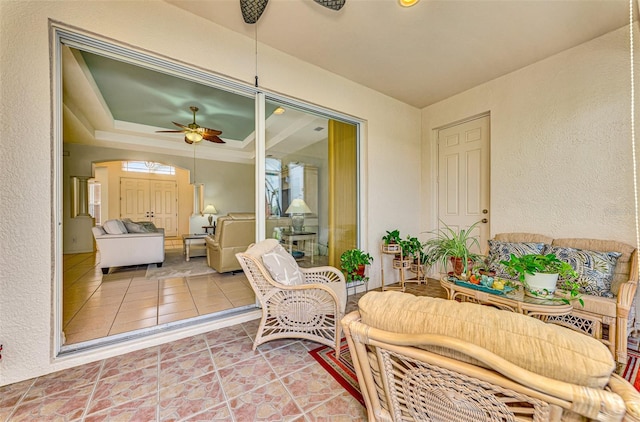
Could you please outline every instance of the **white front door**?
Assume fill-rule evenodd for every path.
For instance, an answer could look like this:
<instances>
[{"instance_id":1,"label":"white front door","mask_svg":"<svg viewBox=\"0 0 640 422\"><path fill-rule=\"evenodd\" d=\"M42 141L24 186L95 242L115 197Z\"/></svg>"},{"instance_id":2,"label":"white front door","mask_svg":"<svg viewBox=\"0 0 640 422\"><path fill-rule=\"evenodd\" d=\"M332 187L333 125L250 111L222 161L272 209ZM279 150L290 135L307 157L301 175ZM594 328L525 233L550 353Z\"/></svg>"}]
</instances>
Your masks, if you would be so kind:
<instances>
[{"instance_id":1,"label":"white front door","mask_svg":"<svg viewBox=\"0 0 640 422\"><path fill-rule=\"evenodd\" d=\"M481 250L474 252L480 253L485 251L490 232L489 228L490 214L489 202L490 198L489 186L490 166L489 152L490 140L490 118L488 115L438 130L438 216L440 220L455 230L465 229L480 221L474 232L479 238Z\"/></svg>"},{"instance_id":2,"label":"white front door","mask_svg":"<svg viewBox=\"0 0 640 422\"><path fill-rule=\"evenodd\" d=\"M149 180L144 179L126 178L121 178L120 213L120 218L129 218L133 221L151 221L149 191Z\"/></svg>"},{"instance_id":3,"label":"white front door","mask_svg":"<svg viewBox=\"0 0 640 422\"><path fill-rule=\"evenodd\" d=\"M165 236L170 237L174 237L178 235L177 224L177 183L173 181L152 180L131 178L121 178L121 191L120 218L129 218L134 221L152 221L157 227L165 229Z\"/></svg>"},{"instance_id":4,"label":"white front door","mask_svg":"<svg viewBox=\"0 0 640 422\"><path fill-rule=\"evenodd\" d=\"M173 237L178 235L177 224L177 185L175 181L152 181L150 189L152 220L156 226L164 228L165 232L165 236Z\"/></svg>"}]
</instances>

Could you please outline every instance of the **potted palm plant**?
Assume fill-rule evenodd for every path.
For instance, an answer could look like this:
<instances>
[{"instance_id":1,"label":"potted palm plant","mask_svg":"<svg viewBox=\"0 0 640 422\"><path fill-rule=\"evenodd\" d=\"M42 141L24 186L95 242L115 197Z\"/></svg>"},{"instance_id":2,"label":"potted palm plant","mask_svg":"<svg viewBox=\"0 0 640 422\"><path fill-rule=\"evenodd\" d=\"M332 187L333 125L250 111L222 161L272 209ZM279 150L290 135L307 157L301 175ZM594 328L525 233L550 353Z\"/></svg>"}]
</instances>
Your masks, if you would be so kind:
<instances>
[{"instance_id":1,"label":"potted palm plant","mask_svg":"<svg viewBox=\"0 0 640 422\"><path fill-rule=\"evenodd\" d=\"M344 251L341 255L341 268L345 275L347 283L350 283L360 281L366 282L369 278L365 276L365 267L373 261L373 257L369 254L357 248L355 249L351 249Z\"/></svg>"},{"instance_id":2,"label":"potted palm plant","mask_svg":"<svg viewBox=\"0 0 640 422\"><path fill-rule=\"evenodd\" d=\"M500 261L510 275L516 277L521 281L525 288L525 294L535 297L553 298L557 287L568 292L568 298L560 298L567 303L571 300L578 300L582 306L584 301L580 298L579 289L580 285L576 280L578 275L570 264L560 260L553 254L526 254L518 257L511 253L509 261ZM558 279L561 280L558 286Z\"/></svg>"},{"instance_id":3,"label":"potted palm plant","mask_svg":"<svg viewBox=\"0 0 640 422\"><path fill-rule=\"evenodd\" d=\"M481 260L478 254L471 252L472 248L480 249L479 242L477 236L473 235L473 231L480 222L476 222L467 229L455 230L442 222L444 227L431 232L435 236L426 241L424 251L427 257L426 264L431 265L439 262L444 272L450 262L453 269L453 275L465 278L474 262Z\"/></svg>"}]
</instances>

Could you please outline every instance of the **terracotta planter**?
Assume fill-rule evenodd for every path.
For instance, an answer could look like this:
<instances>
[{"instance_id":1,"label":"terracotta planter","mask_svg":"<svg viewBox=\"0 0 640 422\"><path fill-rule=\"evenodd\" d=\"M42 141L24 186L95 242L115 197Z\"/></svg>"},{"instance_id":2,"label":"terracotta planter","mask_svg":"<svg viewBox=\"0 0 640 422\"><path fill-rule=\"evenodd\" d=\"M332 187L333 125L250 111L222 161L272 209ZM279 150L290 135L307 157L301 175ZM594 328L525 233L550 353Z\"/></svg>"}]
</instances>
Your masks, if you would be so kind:
<instances>
[{"instance_id":1,"label":"terracotta planter","mask_svg":"<svg viewBox=\"0 0 640 422\"><path fill-rule=\"evenodd\" d=\"M463 259L460 257L449 257L450 261L452 265L454 275L460 275L462 274L464 270L464 266ZM473 262L469 259L467 262L467 271L471 270L473 266Z\"/></svg>"},{"instance_id":2,"label":"terracotta planter","mask_svg":"<svg viewBox=\"0 0 640 422\"><path fill-rule=\"evenodd\" d=\"M357 270L355 274L361 277L364 277L365 269L365 265L361 265L363 264L359 265Z\"/></svg>"}]
</instances>

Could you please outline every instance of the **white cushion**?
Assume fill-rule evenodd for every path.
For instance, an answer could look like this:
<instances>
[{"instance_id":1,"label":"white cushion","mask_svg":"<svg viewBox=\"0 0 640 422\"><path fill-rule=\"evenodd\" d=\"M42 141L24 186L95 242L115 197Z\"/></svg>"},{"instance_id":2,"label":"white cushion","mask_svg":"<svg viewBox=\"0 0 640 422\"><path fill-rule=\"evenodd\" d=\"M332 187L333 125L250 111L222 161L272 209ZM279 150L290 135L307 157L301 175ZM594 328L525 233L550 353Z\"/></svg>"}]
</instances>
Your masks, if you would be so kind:
<instances>
[{"instance_id":1,"label":"white cushion","mask_svg":"<svg viewBox=\"0 0 640 422\"><path fill-rule=\"evenodd\" d=\"M304 277L292 255L287 252L281 245L277 244L272 250L262 255L263 263L271 275L274 280L284 285L300 285L304 283Z\"/></svg>"},{"instance_id":2,"label":"white cushion","mask_svg":"<svg viewBox=\"0 0 640 422\"><path fill-rule=\"evenodd\" d=\"M108 220L103 224L103 228L107 234L124 234L128 233L127 229L124 223L120 220L116 219L111 219L113 220Z\"/></svg>"}]
</instances>

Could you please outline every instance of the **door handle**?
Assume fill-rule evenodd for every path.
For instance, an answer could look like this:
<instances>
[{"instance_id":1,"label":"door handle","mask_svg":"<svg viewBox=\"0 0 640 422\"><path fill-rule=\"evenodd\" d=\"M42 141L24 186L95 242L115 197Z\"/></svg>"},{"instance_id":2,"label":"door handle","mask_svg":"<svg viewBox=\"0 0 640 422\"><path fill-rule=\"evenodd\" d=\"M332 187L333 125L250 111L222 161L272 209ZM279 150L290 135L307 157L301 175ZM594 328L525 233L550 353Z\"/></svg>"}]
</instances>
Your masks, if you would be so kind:
<instances>
[{"instance_id":1,"label":"door handle","mask_svg":"<svg viewBox=\"0 0 640 422\"><path fill-rule=\"evenodd\" d=\"M486 218L484 218L480 221L483 223L487 223L488 221L488 219Z\"/></svg>"}]
</instances>

